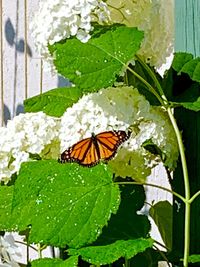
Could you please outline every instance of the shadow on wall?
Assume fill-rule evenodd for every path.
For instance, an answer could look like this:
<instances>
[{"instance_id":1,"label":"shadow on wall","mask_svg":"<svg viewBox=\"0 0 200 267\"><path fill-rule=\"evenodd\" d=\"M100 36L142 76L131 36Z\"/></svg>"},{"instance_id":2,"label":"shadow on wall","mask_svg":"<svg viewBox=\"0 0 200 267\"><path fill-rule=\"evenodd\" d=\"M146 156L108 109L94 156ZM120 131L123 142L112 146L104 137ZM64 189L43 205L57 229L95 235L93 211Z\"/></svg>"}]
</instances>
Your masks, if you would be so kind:
<instances>
[{"instance_id":1,"label":"shadow on wall","mask_svg":"<svg viewBox=\"0 0 200 267\"><path fill-rule=\"evenodd\" d=\"M15 29L9 17L6 21L4 29L5 34L5 38L9 46L13 47L15 52L14 61L14 75L13 86L13 90L14 106L16 101L16 97L17 79L18 79L17 74L17 57L18 53L24 53L25 51L25 45L26 47L28 56L32 57L32 51L29 45L25 42L23 38L19 38L19 41L17 31L18 27L18 22L19 18L17 13L16 30ZM8 120L12 119L12 116L10 111L10 107L4 104L3 116L4 124L6 125ZM13 112L17 115L21 113L24 113L24 109L22 104L18 104L15 108L15 105L14 108ZM13 69L12 67L11 70Z\"/></svg>"},{"instance_id":2,"label":"shadow on wall","mask_svg":"<svg viewBox=\"0 0 200 267\"><path fill-rule=\"evenodd\" d=\"M25 49L25 44L27 48L27 53L31 58L32 56L32 52L30 47L27 43L26 45L25 42L22 38L18 40L16 40L16 32L10 19L9 17L6 21L5 26L5 35L7 43L12 47L13 46L15 46L16 51L22 53L24 53Z\"/></svg>"},{"instance_id":3,"label":"shadow on wall","mask_svg":"<svg viewBox=\"0 0 200 267\"><path fill-rule=\"evenodd\" d=\"M15 50L15 59L14 66L15 64L14 71L14 82L13 80L14 86L14 92L13 90L14 98L14 102L16 101L15 96L16 98L17 77L17 54L20 53L24 53L25 51L25 47L26 45L28 57L29 55L31 58L33 54L31 48L25 41L23 38L18 39L17 33L10 18L8 18L5 23L4 32L5 30L5 38L9 46L14 48ZM5 103L4 106L3 115L4 125L6 125L8 120L12 119L13 115L11 115L10 107L8 107ZM57 87L68 87L71 85L69 81L63 77L62 76L58 76L57 81ZM18 104L16 108L14 107L13 113L14 111L15 115L19 115L20 113L24 113L24 108L22 104ZM18 24L18 14L17 17L16 28L17 30Z\"/></svg>"},{"instance_id":4,"label":"shadow on wall","mask_svg":"<svg viewBox=\"0 0 200 267\"><path fill-rule=\"evenodd\" d=\"M7 105L4 104L4 117L3 115L4 121L4 125L6 125L8 121L9 120L13 119L11 118L11 114L10 110ZM19 115L20 113L24 113L24 106L22 104L18 104L16 110L16 115Z\"/></svg>"}]
</instances>

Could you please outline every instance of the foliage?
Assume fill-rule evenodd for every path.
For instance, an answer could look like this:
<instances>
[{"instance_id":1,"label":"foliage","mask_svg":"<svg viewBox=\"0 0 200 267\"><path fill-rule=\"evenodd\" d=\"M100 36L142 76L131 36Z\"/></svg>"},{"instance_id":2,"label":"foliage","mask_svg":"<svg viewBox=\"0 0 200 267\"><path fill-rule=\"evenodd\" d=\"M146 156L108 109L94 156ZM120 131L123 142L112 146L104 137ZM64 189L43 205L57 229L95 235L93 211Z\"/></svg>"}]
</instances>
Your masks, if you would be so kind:
<instances>
[{"instance_id":1,"label":"foliage","mask_svg":"<svg viewBox=\"0 0 200 267\"><path fill-rule=\"evenodd\" d=\"M194 263L200 263L200 255L190 255L189 258L189 262Z\"/></svg>"},{"instance_id":2,"label":"foliage","mask_svg":"<svg viewBox=\"0 0 200 267\"><path fill-rule=\"evenodd\" d=\"M137 254L144 251L146 248L154 246L153 245L153 240L149 239L144 239L140 238L142 239L138 239L132 240L130 239L126 241L124 240L119 240L112 244L111 244L104 246L95 246L85 247L78 250L70 249L68 251L70 255L79 255L86 261L96 265L103 265L108 264L114 262L121 257L126 257L124 258L129 259L131 258Z\"/></svg>"},{"instance_id":3,"label":"foliage","mask_svg":"<svg viewBox=\"0 0 200 267\"><path fill-rule=\"evenodd\" d=\"M77 267L78 261L78 257L74 256L75 257L70 257L70 258L64 261L63 261L60 259L52 259L46 258L32 261L31 266L34 267L65 267Z\"/></svg>"},{"instance_id":4,"label":"foliage","mask_svg":"<svg viewBox=\"0 0 200 267\"><path fill-rule=\"evenodd\" d=\"M160 255L166 260L166 256L171 248L171 205L167 202L159 202L151 206L150 213L159 229L167 249L167 254L152 249L154 242L149 236L150 224L147 216L138 214L145 202L145 193L141 183L133 181L135 177L117 178L108 165L103 163L91 168L85 168L75 163L62 164L55 160L45 160L42 156L33 161L23 163L19 171L9 184L0 186L0 231L17 231L26 233L26 239L29 244L36 243L45 246L49 245L64 248L67 253L67 258L64 262L60 259L39 259L31 263L32 267L49 266L78 266L78 255L86 262L98 265L115 263L120 264L123 257L124 266L128 266L132 262L137 262L137 266L141 266L138 258L156 254L151 261L155 267ZM108 26L95 26L90 40L86 43L82 43L74 37L48 46L49 50L54 58L54 63L59 73L74 82L76 87L55 89L29 99L25 101L25 112L34 112L43 111L47 114L56 117L61 117L67 108L72 106L87 92L95 92L104 87L115 86L117 82L137 86L140 92L145 95L151 104L159 106L164 110L174 128L180 152L184 174L184 182L186 193L184 197L175 192L162 188L179 197L183 202L186 209L184 267L188 267L188 262L199 262L199 255L188 256L190 206L199 193L190 198L189 181L182 138L173 115L172 108L183 107L197 113L200 109L199 84L199 59L193 59L192 55L184 53L176 53L171 67L162 79L154 69L146 64L136 55L142 41L143 33L135 28L117 24ZM155 155L156 159L165 163L165 157L166 151L162 151L149 139L143 142L142 148L146 148L145 153L149 152L149 157ZM173 87L186 78L189 83L177 95L172 97ZM88 148L82 155L87 155ZM166 167L168 175L170 170ZM121 105L126 105L126 100ZM108 143L104 147L109 148ZM164 117L162 123L165 124Z\"/></svg>"},{"instance_id":5,"label":"foliage","mask_svg":"<svg viewBox=\"0 0 200 267\"><path fill-rule=\"evenodd\" d=\"M42 243L62 247L66 245L73 247L79 247L94 241L101 232L102 227L106 224L113 211L115 213L118 207L120 198L118 186L112 184L112 174L103 166L99 166L89 169L85 169L74 164L65 165L61 165L57 162L48 160L49 161L37 161L23 164L13 189L13 194L9 199L11 208L10 213L6 210L2 211L2 216L4 220L10 222L9 230L14 229L20 231L24 230L29 226L30 230L29 241L35 243ZM7 194L6 190L2 190L0 197L2 201ZM1 221L0 229L6 230L6 226ZM96 180L95 177L102 177ZM11 187L4 188L10 190ZM82 213L82 217L78 215Z\"/></svg>"},{"instance_id":6,"label":"foliage","mask_svg":"<svg viewBox=\"0 0 200 267\"><path fill-rule=\"evenodd\" d=\"M90 40L84 44L75 38L64 41L64 42L55 44L49 47L50 51L56 58L54 63L59 73L66 77L78 87L87 92L94 92L101 88L110 86L115 82L116 78L121 73L122 67L127 65L130 60L132 60L139 47L143 37L143 34L135 28L131 28L118 25L110 27L102 27L98 26L94 31Z\"/></svg>"},{"instance_id":7,"label":"foliage","mask_svg":"<svg viewBox=\"0 0 200 267\"><path fill-rule=\"evenodd\" d=\"M25 100L24 103L25 108L25 112L35 112L42 111L51 116L60 117L68 107L72 106L72 104L78 100L82 95L81 89L77 88L56 88L58 89L53 89L37 96L35 96Z\"/></svg>"},{"instance_id":8,"label":"foliage","mask_svg":"<svg viewBox=\"0 0 200 267\"><path fill-rule=\"evenodd\" d=\"M160 233L164 242L169 250L171 250L172 246L172 205L167 201L160 201L152 206L149 211L150 216L151 216L158 227Z\"/></svg>"}]
</instances>

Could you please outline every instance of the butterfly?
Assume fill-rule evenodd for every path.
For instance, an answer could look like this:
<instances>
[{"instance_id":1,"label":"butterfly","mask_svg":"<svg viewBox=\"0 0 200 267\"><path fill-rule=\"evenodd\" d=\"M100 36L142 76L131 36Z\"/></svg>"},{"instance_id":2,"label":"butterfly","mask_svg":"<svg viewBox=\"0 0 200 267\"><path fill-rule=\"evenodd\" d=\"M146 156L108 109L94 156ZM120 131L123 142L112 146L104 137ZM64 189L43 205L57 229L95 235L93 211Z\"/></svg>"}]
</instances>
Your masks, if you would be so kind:
<instances>
[{"instance_id":1,"label":"butterfly","mask_svg":"<svg viewBox=\"0 0 200 267\"><path fill-rule=\"evenodd\" d=\"M117 152L118 147L125 141L130 137L131 131L126 132L121 130L117 131L108 131L102 132L96 135L93 132L91 136L82 140L73 145L62 153L59 162L63 163L68 162L76 162L80 165L90 167L97 165L101 160L107 161L113 158Z\"/></svg>"}]
</instances>

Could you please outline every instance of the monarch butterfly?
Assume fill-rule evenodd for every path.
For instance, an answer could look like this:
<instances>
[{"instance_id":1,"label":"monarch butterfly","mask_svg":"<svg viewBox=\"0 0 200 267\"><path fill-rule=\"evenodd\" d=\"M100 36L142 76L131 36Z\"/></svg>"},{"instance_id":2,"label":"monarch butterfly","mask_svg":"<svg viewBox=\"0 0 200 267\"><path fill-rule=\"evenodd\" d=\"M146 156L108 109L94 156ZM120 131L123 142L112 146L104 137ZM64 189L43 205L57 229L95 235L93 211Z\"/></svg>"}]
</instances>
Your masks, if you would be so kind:
<instances>
[{"instance_id":1,"label":"monarch butterfly","mask_svg":"<svg viewBox=\"0 0 200 267\"><path fill-rule=\"evenodd\" d=\"M96 135L93 132L91 137L82 140L78 142L66 150L62 153L59 162L63 163L68 162L76 162L82 166L91 167L96 165L102 160L106 161L112 159L115 155L119 146L130 137L131 131L126 132L121 130L119 131L107 131L100 133Z\"/></svg>"}]
</instances>

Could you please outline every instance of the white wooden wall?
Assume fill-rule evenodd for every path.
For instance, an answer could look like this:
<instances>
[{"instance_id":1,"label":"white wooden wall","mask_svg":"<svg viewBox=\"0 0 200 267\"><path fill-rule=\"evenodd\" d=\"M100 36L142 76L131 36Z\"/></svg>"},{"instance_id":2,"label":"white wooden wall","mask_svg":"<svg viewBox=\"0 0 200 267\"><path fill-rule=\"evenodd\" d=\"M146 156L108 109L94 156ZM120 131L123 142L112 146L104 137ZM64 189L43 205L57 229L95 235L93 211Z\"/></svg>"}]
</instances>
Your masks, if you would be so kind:
<instances>
[{"instance_id":1,"label":"white wooden wall","mask_svg":"<svg viewBox=\"0 0 200 267\"><path fill-rule=\"evenodd\" d=\"M1 49L0 58L1 63L0 66L0 82L1 86L0 99L0 122L3 126L7 120L23 111L23 107L22 104L24 99L56 87L63 86L68 82L61 77L56 76L52 77L50 73L44 73L42 70L42 61L35 51L32 38L31 37L29 29L29 23L35 10L38 6L38 0L31 1L29 0L0 0L0 51Z\"/></svg>"},{"instance_id":2,"label":"white wooden wall","mask_svg":"<svg viewBox=\"0 0 200 267\"><path fill-rule=\"evenodd\" d=\"M42 67L42 61L37 54L34 49L33 41L30 35L29 29L29 25L32 15L38 6L38 0L0 0L0 124L5 125L7 120L20 113L23 112L23 100L44 91L61 86L65 86L69 83L61 77L56 76L52 77L51 74L43 72ZM172 196L168 193L164 191L149 187L147 190L147 202L166 200L172 201ZM169 187L165 172L161 167L157 167L153 172L151 177L149 178L149 182ZM152 232L153 237L160 241L159 234L154 226Z\"/></svg>"}]
</instances>

